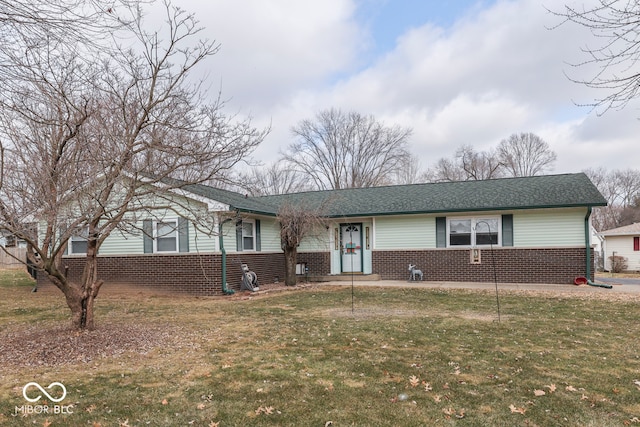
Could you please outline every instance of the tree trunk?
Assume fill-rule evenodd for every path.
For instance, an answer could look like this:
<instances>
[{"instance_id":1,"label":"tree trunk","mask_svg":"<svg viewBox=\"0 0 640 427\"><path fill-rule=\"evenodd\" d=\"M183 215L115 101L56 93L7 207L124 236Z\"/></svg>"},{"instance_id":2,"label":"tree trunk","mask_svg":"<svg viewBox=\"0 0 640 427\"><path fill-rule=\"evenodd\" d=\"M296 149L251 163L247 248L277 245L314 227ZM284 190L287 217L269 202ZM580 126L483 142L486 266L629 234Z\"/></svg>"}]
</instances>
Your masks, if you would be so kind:
<instances>
[{"instance_id":1,"label":"tree trunk","mask_svg":"<svg viewBox=\"0 0 640 427\"><path fill-rule=\"evenodd\" d=\"M78 329L82 329L91 330L95 329L94 314L94 301L98 294L99 290L103 283L102 279L98 281L97 250L96 240L89 239L87 243L87 251L86 260L79 290L80 296L79 307L80 311L78 320L74 312L73 324ZM75 311L72 307L72 313Z\"/></svg>"},{"instance_id":2,"label":"tree trunk","mask_svg":"<svg viewBox=\"0 0 640 427\"><path fill-rule=\"evenodd\" d=\"M296 271L297 253L297 247L284 247L285 267L285 285L290 286L295 286L297 283Z\"/></svg>"},{"instance_id":3,"label":"tree trunk","mask_svg":"<svg viewBox=\"0 0 640 427\"><path fill-rule=\"evenodd\" d=\"M64 277L56 276L49 274L49 277L60 290L64 293L67 304L71 311L72 317L72 324L75 329L82 330L91 330L95 329L94 313L94 301L97 296L103 281L97 279L98 270L97 265L97 249L95 241L89 240L87 246L87 255L82 277L79 283L69 281L65 273ZM55 269L58 271L62 270L61 264Z\"/></svg>"}]
</instances>

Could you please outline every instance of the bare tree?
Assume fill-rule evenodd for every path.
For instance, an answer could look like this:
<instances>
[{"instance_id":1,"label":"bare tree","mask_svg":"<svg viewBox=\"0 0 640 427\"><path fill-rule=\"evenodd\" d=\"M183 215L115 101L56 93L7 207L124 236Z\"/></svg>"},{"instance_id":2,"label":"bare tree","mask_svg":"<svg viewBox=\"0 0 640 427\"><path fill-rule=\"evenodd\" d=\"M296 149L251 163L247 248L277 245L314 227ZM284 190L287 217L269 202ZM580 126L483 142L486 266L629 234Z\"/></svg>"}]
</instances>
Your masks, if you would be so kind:
<instances>
[{"instance_id":1,"label":"bare tree","mask_svg":"<svg viewBox=\"0 0 640 427\"><path fill-rule=\"evenodd\" d=\"M469 145L463 145L456 153L456 157L462 169L466 174L467 180L483 180L501 177L503 173L503 165L493 151L477 152Z\"/></svg>"},{"instance_id":2,"label":"bare tree","mask_svg":"<svg viewBox=\"0 0 640 427\"><path fill-rule=\"evenodd\" d=\"M281 248L284 252L285 264L285 284L288 286L295 286L297 282L296 274L297 254L297 250L303 239L315 236L318 237L317 233L326 233L326 218L323 213L326 206L325 204L314 207L299 203L296 203L287 201L280 206L277 216L277 220L280 226L280 230Z\"/></svg>"},{"instance_id":3,"label":"bare tree","mask_svg":"<svg viewBox=\"0 0 640 427\"><path fill-rule=\"evenodd\" d=\"M637 66L640 55L640 5L637 1L619 0L598 0L594 5L577 7L566 5L563 11L552 11L555 15L561 17L563 21L560 25L571 23L577 24L590 30L594 36L595 46L582 48L588 59L573 65L577 67L583 67L593 65L597 67L593 75L586 79L570 77L572 81L579 83L591 88L602 90L606 95L595 99L590 105L604 112L612 108L617 109L623 108L640 94L640 73Z\"/></svg>"},{"instance_id":4,"label":"bare tree","mask_svg":"<svg viewBox=\"0 0 640 427\"><path fill-rule=\"evenodd\" d=\"M548 143L538 136L532 133L524 133L513 134L508 138L501 141L498 146L497 152L499 160L507 174L514 177L534 176L542 174L552 168L557 156L550 148Z\"/></svg>"},{"instance_id":5,"label":"bare tree","mask_svg":"<svg viewBox=\"0 0 640 427\"><path fill-rule=\"evenodd\" d=\"M598 189L603 195L609 204L605 207L598 208L594 211L593 222L595 228L600 231L614 228L630 224L636 221L638 217L638 201L640 198L640 171L632 169L610 171L604 168L588 169L584 171Z\"/></svg>"},{"instance_id":6,"label":"bare tree","mask_svg":"<svg viewBox=\"0 0 640 427\"><path fill-rule=\"evenodd\" d=\"M190 71L204 59L216 53L219 45L206 41L191 42L200 30L193 16L166 3L167 34L147 33L137 7L129 9L133 24L127 28L135 43L131 47L108 50L108 57L71 43L51 43L28 50L20 62L13 62L14 75L21 77L0 100L0 134L2 162L0 166L0 225L27 242L33 252L30 261L64 293L75 328L94 329L94 302L102 284L97 265L97 254L103 242L116 229L135 230L140 220L157 209L172 209L173 190L185 185L209 181L232 167L261 142L267 132L254 129L248 119L240 120L224 115L222 102L204 103L198 86L187 81ZM81 280L73 283L66 275L60 261L73 235L86 238L86 260ZM38 223L38 235L33 234L33 223ZM183 208L198 214L191 205Z\"/></svg>"},{"instance_id":7,"label":"bare tree","mask_svg":"<svg viewBox=\"0 0 640 427\"><path fill-rule=\"evenodd\" d=\"M249 174L243 174L238 180L243 183L240 187L252 196L273 195L278 195L311 190L312 188L300 172L287 166L284 162L280 161L272 164L264 168L253 168Z\"/></svg>"},{"instance_id":8,"label":"bare tree","mask_svg":"<svg viewBox=\"0 0 640 427\"><path fill-rule=\"evenodd\" d=\"M457 149L454 159L441 158L432 169L427 172L427 178L432 182L443 182L492 179L503 176L503 166L498 157L493 151L488 151L476 152L471 145L463 145Z\"/></svg>"},{"instance_id":9,"label":"bare tree","mask_svg":"<svg viewBox=\"0 0 640 427\"><path fill-rule=\"evenodd\" d=\"M421 170L421 166L418 158L412 155L408 160L403 168L400 168L393 173L391 177L392 183L400 185L420 183L428 182L428 176L426 172Z\"/></svg>"},{"instance_id":10,"label":"bare tree","mask_svg":"<svg viewBox=\"0 0 640 427\"><path fill-rule=\"evenodd\" d=\"M398 170L405 167L410 157L406 147L412 130L396 126L388 127L371 116L364 116L356 112L344 113L336 108L319 112L313 120L304 120L291 129L297 140L290 145L282 158L310 179L317 189L334 189L377 186L390 183L389 177Z\"/></svg>"},{"instance_id":11,"label":"bare tree","mask_svg":"<svg viewBox=\"0 0 640 427\"><path fill-rule=\"evenodd\" d=\"M440 158L436 164L431 168L427 170L426 175L427 182L450 182L463 181L467 179L466 174L462 168L460 168L455 159Z\"/></svg>"}]
</instances>

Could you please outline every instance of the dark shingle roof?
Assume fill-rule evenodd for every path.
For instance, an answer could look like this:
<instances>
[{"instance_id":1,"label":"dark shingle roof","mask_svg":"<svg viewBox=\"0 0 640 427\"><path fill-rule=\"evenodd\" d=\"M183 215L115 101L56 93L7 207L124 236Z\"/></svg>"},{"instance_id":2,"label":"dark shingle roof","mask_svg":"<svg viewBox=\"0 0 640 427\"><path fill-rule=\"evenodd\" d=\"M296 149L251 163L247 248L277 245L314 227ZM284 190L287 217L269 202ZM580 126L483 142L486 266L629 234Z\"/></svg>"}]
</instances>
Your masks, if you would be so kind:
<instances>
[{"instance_id":1,"label":"dark shingle roof","mask_svg":"<svg viewBox=\"0 0 640 427\"><path fill-rule=\"evenodd\" d=\"M254 197L246 197L236 193L215 189L203 190L197 194L214 199L229 205L232 209L260 214L275 215L282 203L305 204L311 208L324 205L329 217L375 216L400 214L461 212L590 206L604 206L608 203L584 173L469 181L404 185L295 193L283 195Z\"/></svg>"}]
</instances>

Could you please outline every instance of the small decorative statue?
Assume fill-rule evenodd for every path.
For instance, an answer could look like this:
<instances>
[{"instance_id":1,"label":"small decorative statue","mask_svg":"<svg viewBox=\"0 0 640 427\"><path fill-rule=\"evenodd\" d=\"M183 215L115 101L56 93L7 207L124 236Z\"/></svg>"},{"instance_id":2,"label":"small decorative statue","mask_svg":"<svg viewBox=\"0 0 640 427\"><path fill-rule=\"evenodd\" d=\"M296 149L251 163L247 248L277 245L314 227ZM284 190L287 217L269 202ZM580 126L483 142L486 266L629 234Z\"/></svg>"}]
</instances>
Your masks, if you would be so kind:
<instances>
[{"instance_id":1,"label":"small decorative statue","mask_svg":"<svg viewBox=\"0 0 640 427\"><path fill-rule=\"evenodd\" d=\"M422 281L423 279L423 272L419 269L415 268L418 266L411 264L409 264L410 277L410 281L415 281L419 280Z\"/></svg>"}]
</instances>

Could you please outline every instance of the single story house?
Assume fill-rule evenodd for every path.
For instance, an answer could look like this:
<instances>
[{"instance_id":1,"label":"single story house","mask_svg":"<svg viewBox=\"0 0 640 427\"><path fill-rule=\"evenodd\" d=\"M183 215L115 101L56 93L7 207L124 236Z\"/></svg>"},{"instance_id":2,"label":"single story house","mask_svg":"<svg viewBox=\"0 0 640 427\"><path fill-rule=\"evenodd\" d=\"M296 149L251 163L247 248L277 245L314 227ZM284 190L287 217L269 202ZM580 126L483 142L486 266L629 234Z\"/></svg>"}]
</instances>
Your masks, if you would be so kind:
<instances>
[{"instance_id":1,"label":"single story house","mask_svg":"<svg viewBox=\"0 0 640 427\"><path fill-rule=\"evenodd\" d=\"M617 256L627 258L627 271L640 271L640 223L632 224L604 231L600 233L604 240L604 256L605 270L611 271L611 256Z\"/></svg>"},{"instance_id":2,"label":"single story house","mask_svg":"<svg viewBox=\"0 0 640 427\"><path fill-rule=\"evenodd\" d=\"M203 185L186 186L179 196L178 205L199 204L203 213L211 218L211 228L199 226L176 208L153 218L143 219L138 229L146 232L113 233L102 245L99 257L99 275L107 283L124 283L204 295L222 294L224 276L230 288L239 289L241 281L240 264L245 263L257 274L259 283L282 281L284 276L284 257L280 246L278 209L285 204L325 207L326 227L302 243L298 249L299 272L314 278L366 275L373 279L409 280L409 263L422 269L426 281L469 281L515 283L572 283L576 276L593 277L594 269L591 236L591 214L593 207L606 206L606 201L586 175L579 173L474 181L418 184L307 192L270 196L252 197ZM71 274L79 274L82 264L82 236L71 242L69 254L64 260Z\"/></svg>"}]
</instances>

